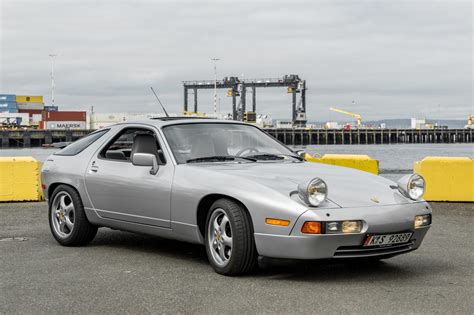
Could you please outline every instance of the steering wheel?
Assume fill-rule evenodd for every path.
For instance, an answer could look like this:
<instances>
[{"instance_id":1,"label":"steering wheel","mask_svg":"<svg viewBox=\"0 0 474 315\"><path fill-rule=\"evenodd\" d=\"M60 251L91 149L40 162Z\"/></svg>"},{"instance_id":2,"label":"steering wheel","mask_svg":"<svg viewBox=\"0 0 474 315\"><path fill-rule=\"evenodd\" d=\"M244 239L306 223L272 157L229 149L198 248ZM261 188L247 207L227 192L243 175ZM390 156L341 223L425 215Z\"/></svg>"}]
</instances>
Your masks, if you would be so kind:
<instances>
[{"instance_id":1,"label":"steering wheel","mask_svg":"<svg viewBox=\"0 0 474 315\"><path fill-rule=\"evenodd\" d=\"M244 152L248 151L248 153L260 152L255 148L251 147L247 147L245 148L244 148L240 150L236 153L236 156L242 156Z\"/></svg>"}]
</instances>

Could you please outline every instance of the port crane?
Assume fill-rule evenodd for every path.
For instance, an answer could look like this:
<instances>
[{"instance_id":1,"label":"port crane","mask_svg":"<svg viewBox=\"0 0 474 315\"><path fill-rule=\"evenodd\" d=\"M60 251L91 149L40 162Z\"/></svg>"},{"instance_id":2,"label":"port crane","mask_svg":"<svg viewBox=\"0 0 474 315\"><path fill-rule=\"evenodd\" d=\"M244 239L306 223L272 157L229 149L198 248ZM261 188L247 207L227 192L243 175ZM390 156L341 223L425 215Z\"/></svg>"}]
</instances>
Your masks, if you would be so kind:
<instances>
[{"instance_id":1,"label":"port crane","mask_svg":"<svg viewBox=\"0 0 474 315\"><path fill-rule=\"evenodd\" d=\"M328 108L332 111L341 113L347 115L348 115L357 119L357 127L360 128L361 126L361 115L357 113L353 113L343 110L332 107Z\"/></svg>"},{"instance_id":2,"label":"port crane","mask_svg":"<svg viewBox=\"0 0 474 315\"><path fill-rule=\"evenodd\" d=\"M198 89L227 89L227 96L232 98L232 119L246 121L255 121L257 109L256 100L256 92L257 88L283 87L287 87L287 93L292 94L292 101L291 105L292 111L292 121L294 126L306 126L306 81L294 74L289 74L279 78L269 78L247 79L236 77L225 77L221 80L211 80L183 81L184 95L184 112L189 112L188 103L188 95L190 91L194 91L194 108L193 113L198 112ZM247 111L247 105L246 94L251 91L252 96L251 111ZM297 103L297 98L301 99Z\"/></svg>"}]
</instances>

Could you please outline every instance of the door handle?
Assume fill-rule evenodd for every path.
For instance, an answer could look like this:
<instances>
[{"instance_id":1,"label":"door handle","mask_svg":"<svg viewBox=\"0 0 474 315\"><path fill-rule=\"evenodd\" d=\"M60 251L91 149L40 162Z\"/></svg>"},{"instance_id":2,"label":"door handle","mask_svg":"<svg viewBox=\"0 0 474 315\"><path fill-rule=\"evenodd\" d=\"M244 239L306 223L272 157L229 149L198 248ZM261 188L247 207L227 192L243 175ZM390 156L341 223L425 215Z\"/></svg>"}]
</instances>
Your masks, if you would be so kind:
<instances>
[{"instance_id":1,"label":"door handle","mask_svg":"<svg viewBox=\"0 0 474 315\"><path fill-rule=\"evenodd\" d=\"M92 172L97 172L99 168L98 167L97 165L92 165L90 169Z\"/></svg>"}]
</instances>

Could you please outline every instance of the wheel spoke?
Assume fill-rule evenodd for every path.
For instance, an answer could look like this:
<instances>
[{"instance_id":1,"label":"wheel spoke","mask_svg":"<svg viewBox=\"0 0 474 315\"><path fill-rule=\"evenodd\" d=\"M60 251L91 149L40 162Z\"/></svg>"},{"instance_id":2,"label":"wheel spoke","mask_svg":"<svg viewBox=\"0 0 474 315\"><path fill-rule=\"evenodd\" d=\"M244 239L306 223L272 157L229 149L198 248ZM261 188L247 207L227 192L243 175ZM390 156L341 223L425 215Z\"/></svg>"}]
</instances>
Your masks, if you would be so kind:
<instances>
[{"instance_id":1,"label":"wheel spoke","mask_svg":"<svg viewBox=\"0 0 474 315\"><path fill-rule=\"evenodd\" d=\"M60 209L65 210L67 206L66 207L65 201L65 197L67 196L61 196L60 201Z\"/></svg>"},{"instance_id":2,"label":"wheel spoke","mask_svg":"<svg viewBox=\"0 0 474 315\"><path fill-rule=\"evenodd\" d=\"M59 210L55 210L54 213L56 218L58 219L60 214L60 211Z\"/></svg>"},{"instance_id":3,"label":"wheel spoke","mask_svg":"<svg viewBox=\"0 0 474 315\"><path fill-rule=\"evenodd\" d=\"M71 222L69 217L66 217L65 220L65 224L68 228L70 233L72 231L74 224Z\"/></svg>"},{"instance_id":4,"label":"wheel spoke","mask_svg":"<svg viewBox=\"0 0 474 315\"><path fill-rule=\"evenodd\" d=\"M219 225L217 221L217 218L215 218L213 224L213 226L214 230L218 231L219 229Z\"/></svg>"},{"instance_id":5,"label":"wheel spoke","mask_svg":"<svg viewBox=\"0 0 474 315\"><path fill-rule=\"evenodd\" d=\"M222 246L218 249L220 258L223 260L221 261L226 261L227 259L225 255L225 246L221 245Z\"/></svg>"},{"instance_id":6,"label":"wheel spoke","mask_svg":"<svg viewBox=\"0 0 474 315\"><path fill-rule=\"evenodd\" d=\"M232 238L227 236L224 232L222 235L223 244L228 247L232 247Z\"/></svg>"},{"instance_id":7,"label":"wheel spoke","mask_svg":"<svg viewBox=\"0 0 474 315\"><path fill-rule=\"evenodd\" d=\"M64 221L59 221L59 228L60 232L65 233L66 233L65 230L65 226L66 226Z\"/></svg>"},{"instance_id":8,"label":"wheel spoke","mask_svg":"<svg viewBox=\"0 0 474 315\"><path fill-rule=\"evenodd\" d=\"M64 208L66 215L69 216L70 212L74 210L74 206L73 206L72 202Z\"/></svg>"},{"instance_id":9,"label":"wheel spoke","mask_svg":"<svg viewBox=\"0 0 474 315\"><path fill-rule=\"evenodd\" d=\"M221 231L224 235L226 228L226 226L229 221L229 220L226 215L224 215L222 220L220 224Z\"/></svg>"}]
</instances>

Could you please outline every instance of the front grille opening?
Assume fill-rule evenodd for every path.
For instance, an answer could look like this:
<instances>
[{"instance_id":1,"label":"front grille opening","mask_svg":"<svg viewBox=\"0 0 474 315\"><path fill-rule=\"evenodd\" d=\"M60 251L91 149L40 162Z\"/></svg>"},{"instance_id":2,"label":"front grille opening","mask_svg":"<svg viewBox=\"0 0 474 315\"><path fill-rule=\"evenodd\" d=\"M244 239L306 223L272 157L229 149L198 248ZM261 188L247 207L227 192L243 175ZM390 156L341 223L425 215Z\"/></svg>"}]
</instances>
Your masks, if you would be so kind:
<instances>
[{"instance_id":1,"label":"front grille opening","mask_svg":"<svg viewBox=\"0 0 474 315\"><path fill-rule=\"evenodd\" d=\"M373 256L394 254L409 251L414 249L415 240L413 240L408 243L395 245L384 247L373 247L351 246L343 246L338 248L335 253L333 258L339 258L362 257L368 257Z\"/></svg>"}]
</instances>

